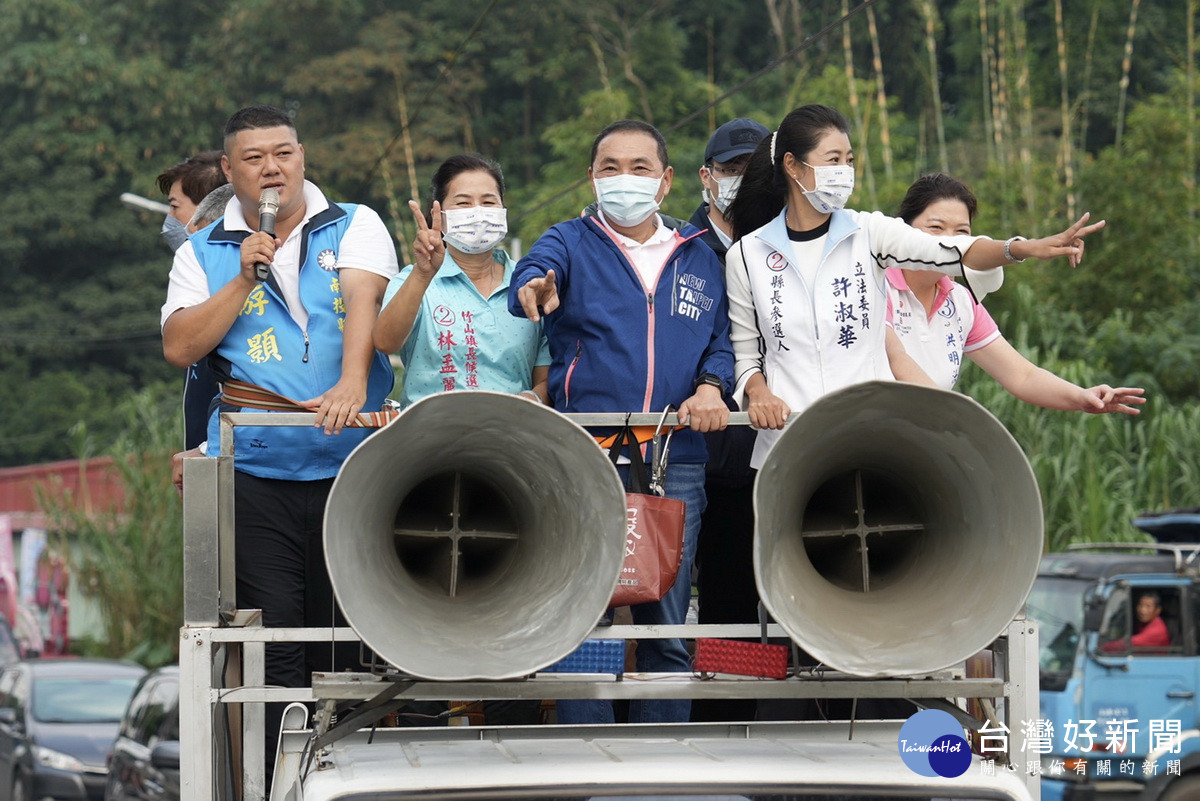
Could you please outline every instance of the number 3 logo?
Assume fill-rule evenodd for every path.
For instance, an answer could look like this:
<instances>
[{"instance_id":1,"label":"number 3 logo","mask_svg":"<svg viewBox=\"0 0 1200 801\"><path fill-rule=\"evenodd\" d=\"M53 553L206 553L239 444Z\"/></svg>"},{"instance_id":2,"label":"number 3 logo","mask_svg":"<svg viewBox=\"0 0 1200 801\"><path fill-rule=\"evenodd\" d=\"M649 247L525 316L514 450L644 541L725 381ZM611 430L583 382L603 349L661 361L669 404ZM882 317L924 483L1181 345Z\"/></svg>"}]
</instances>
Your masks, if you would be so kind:
<instances>
[{"instance_id":1,"label":"number 3 logo","mask_svg":"<svg viewBox=\"0 0 1200 801\"><path fill-rule=\"evenodd\" d=\"M435 322L439 325L444 326L449 326L453 325L456 319L455 313L448 307L444 305L439 305L434 310L433 314Z\"/></svg>"}]
</instances>

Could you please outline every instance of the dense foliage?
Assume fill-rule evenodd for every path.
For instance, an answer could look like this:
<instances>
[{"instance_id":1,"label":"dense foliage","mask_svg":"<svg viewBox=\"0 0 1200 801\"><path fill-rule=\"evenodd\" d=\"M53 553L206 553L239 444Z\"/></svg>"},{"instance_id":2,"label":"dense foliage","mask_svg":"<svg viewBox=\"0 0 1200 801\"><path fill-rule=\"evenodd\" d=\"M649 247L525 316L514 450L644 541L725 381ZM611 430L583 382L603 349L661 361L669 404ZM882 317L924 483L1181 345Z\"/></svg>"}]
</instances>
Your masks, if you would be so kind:
<instances>
[{"instance_id":1,"label":"dense foliage","mask_svg":"<svg viewBox=\"0 0 1200 801\"><path fill-rule=\"evenodd\" d=\"M588 144L599 127L625 114L648 119L667 132L678 178L664 211L687 217L699 199L698 168L707 134L724 119L747 114L771 125L800 102L826 102L851 116L860 169L856 207L892 210L910 179L932 169L948 169L971 182L983 201L977 231L999 235L1048 233L1087 208L1110 219L1110 228L1090 241L1084 266L1072 273L1064 263L1011 268L1006 291L989 301L1021 344L1082 383L1145 384L1154 398L1140 420L1105 420L1026 409L1005 418L1036 463L1077 457L1093 468L1129 460L1130 477L1082 481L1068 467L1040 468L1053 541L1090 537L1136 508L1200 504L1193 473L1173 465L1195 428L1200 331L1194 288L1198 274L1195 0L1143 3L1106 0L880 0L863 9L857 2L613 0L522 2L391 3L384 0L297 0L284 7L264 0L0 0L0 182L0 281L7 299L0 323L0 466L71 457L69 429L81 420L102 447L130 424L114 407L140 388L173 391L180 376L162 360L157 326L170 258L157 235L159 217L120 205L122 191L155 197L154 175L190 152L220 146L219 129L230 112L250 102L270 102L294 111L312 177L334 198L366 202L384 214L404 258L410 235L406 198L425 197L433 166L455 151L477 150L499 159L507 172L513 233L528 245L550 223L575 214L591 196L584 179ZM1139 458L1162 458L1170 482L1140 477ZM1001 412L1009 401L975 381L966 387ZM1121 496L1113 510L1091 504L1106 495Z\"/></svg>"}]
</instances>

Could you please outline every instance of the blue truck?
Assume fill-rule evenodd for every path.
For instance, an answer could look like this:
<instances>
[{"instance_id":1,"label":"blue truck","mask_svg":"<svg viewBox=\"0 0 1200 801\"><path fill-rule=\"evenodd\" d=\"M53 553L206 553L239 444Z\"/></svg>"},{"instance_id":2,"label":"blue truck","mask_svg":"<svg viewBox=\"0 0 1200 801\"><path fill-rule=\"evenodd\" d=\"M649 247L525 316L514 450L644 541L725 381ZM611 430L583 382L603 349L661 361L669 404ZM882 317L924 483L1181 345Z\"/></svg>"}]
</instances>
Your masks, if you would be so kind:
<instances>
[{"instance_id":1,"label":"blue truck","mask_svg":"<svg viewBox=\"0 0 1200 801\"><path fill-rule=\"evenodd\" d=\"M1040 759L1044 801L1138 800L1193 801L1200 798L1200 735L1196 696L1200 678L1200 510L1181 510L1138 517L1133 523L1156 541L1083 545L1043 557L1028 603L1028 614L1040 624L1040 720L1022 722L1023 731L1012 733L1023 743L1027 760Z\"/></svg>"}]
</instances>

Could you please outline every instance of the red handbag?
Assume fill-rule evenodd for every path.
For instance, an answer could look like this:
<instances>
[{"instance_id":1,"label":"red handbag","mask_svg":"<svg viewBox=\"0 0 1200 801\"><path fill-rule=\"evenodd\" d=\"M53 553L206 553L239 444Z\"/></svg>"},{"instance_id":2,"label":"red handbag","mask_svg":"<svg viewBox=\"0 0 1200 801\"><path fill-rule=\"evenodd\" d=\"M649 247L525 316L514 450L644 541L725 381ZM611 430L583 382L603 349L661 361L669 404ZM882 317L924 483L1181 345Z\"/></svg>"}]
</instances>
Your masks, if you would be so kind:
<instances>
[{"instance_id":1,"label":"red handbag","mask_svg":"<svg viewBox=\"0 0 1200 801\"><path fill-rule=\"evenodd\" d=\"M616 437L609 451L609 458L616 464L625 443L629 444L630 480L626 495L625 557L615 592L609 604L610 608L660 600L674 584L682 562L686 505L683 501L662 496L662 490L657 481L664 473L667 449L663 447L661 457L655 447L654 481L649 480L636 435L627 425Z\"/></svg>"}]
</instances>

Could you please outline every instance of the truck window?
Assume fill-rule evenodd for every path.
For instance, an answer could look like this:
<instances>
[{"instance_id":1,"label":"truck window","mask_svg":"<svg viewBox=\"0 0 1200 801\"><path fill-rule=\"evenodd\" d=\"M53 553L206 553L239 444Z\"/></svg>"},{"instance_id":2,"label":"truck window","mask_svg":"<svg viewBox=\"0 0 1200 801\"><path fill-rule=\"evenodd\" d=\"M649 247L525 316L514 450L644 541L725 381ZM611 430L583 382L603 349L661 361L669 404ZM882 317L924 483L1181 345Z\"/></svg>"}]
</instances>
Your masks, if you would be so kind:
<instances>
[{"instance_id":1,"label":"truck window","mask_svg":"<svg viewBox=\"0 0 1200 801\"><path fill-rule=\"evenodd\" d=\"M1182 609L1179 588L1134 587L1116 590L1109 600L1101 630L1101 651L1105 653L1150 656L1183 655L1184 650L1180 632L1180 624Z\"/></svg>"},{"instance_id":2,"label":"truck window","mask_svg":"<svg viewBox=\"0 0 1200 801\"><path fill-rule=\"evenodd\" d=\"M1083 628L1084 606L1084 594L1090 585L1088 581L1067 577L1038 576L1027 602L1027 611L1030 618L1038 622L1040 630L1039 640L1040 644L1039 665L1044 682L1054 683L1056 679L1064 683L1071 672L1080 635Z\"/></svg>"}]
</instances>

